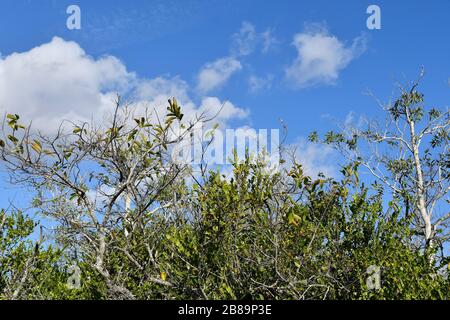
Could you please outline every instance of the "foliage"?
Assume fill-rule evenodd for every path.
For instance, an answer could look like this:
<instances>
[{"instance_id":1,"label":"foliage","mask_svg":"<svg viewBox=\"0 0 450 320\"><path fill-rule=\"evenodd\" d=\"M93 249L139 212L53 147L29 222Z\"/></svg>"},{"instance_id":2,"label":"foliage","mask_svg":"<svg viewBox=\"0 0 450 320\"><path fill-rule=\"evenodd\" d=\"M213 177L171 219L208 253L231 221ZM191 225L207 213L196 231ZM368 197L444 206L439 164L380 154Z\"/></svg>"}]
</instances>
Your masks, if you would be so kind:
<instances>
[{"instance_id":1,"label":"foliage","mask_svg":"<svg viewBox=\"0 0 450 320\"><path fill-rule=\"evenodd\" d=\"M419 245L415 225L417 218L405 204L408 195L417 200L417 190L404 188L400 194L383 187L379 180L368 186L360 178L362 161L349 161L342 169L342 179L308 176L296 160L291 166L282 165L277 172L271 171L262 157L248 155L243 159L233 158L231 175L227 176L219 169L203 170L199 178L188 165L171 161L170 148L192 132L193 125L202 119L186 120L176 100L171 99L164 119L148 113L137 117L118 101L116 111L109 126L101 127L90 124L76 124L67 132L62 129L53 137L37 134L19 122L19 115L8 115L0 145L2 158L14 181L33 188L36 194L31 207L42 216L52 218L56 223L54 234L36 236L36 223L20 211L2 212L0 218L0 298L8 299L448 299L447 257L443 256L437 261L430 261L428 248ZM359 135L348 137L341 133L328 133L324 142L337 145L345 144L350 150L357 150ZM369 266L380 266L382 286L377 291L367 286ZM390 111L394 117L401 118L410 99L422 100L416 91L412 91ZM412 175L410 158L389 162L393 171ZM74 263L81 271L81 288L71 288L67 285ZM412 116L417 121L423 113L411 108ZM442 119L439 111L432 111L430 117ZM318 133L313 133L310 140L319 141ZM442 145L442 137L431 144Z\"/></svg>"}]
</instances>

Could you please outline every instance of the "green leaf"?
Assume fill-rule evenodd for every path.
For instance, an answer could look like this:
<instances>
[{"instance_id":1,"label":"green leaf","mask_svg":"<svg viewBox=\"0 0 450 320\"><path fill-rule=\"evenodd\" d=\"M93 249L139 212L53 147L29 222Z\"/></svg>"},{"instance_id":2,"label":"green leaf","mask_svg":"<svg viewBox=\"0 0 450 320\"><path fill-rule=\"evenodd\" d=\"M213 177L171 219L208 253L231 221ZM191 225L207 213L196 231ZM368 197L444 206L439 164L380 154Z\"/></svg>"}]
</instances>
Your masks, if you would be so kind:
<instances>
[{"instance_id":1,"label":"green leaf","mask_svg":"<svg viewBox=\"0 0 450 320\"><path fill-rule=\"evenodd\" d=\"M12 135L8 135L8 139L14 143L15 145L18 141L18 139Z\"/></svg>"},{"instance_id":2,"label":"green leaf","mask_svg":"<svg viewBox=\"0 0 450 320\"><path fill-rule=\"evenodd\" d=\"M299 221L301 220L300 216L297 215L291 211L292 212L289 212L287 219L288 217L288 223L292 225L298 226L299 225Z\"/></svg>"}]
</instances>

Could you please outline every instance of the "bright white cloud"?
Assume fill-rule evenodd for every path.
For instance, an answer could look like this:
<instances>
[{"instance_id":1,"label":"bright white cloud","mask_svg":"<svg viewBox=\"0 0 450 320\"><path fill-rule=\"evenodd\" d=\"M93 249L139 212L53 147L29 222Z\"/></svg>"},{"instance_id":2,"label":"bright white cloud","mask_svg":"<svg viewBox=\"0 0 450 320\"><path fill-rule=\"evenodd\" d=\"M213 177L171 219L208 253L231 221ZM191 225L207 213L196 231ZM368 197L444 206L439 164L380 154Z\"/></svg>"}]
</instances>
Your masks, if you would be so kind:
<instances>
[{"instance_id":1,"label":"bright white cloud","mask_svg":"<svg viewBox=\"0 0 450 320\"><path fill-rule=\"evenodd\" d=\"M203 113L208 117L216 116L215 121L222 122L222 123L229 119L244 119L249 115L249 111L237 107L230 102L226 101L222 102L218 98L214 97L204 97L198 109L198 112Z\"/></svg>"},{"instance_id":2,"label":"bright white cloud","mask_svg":"<svg viewBox=\"0 0 450 320\"><path fill-rule=\"evenodd\" d=\"M235 106L230 102L221 102L218 98L208 97L203 98L198 105L188 97L189 85L178 77L169 78L159 77L152 79L143 79L128 71L123 63L115 57L107 56L96 59L86 54L84 50L75 42L71 42L55 37L52 41L22 53L15 53L0 59L0 114L11 113L20 114L23 120L27 122L32 120L34 128L50 133L55 131L62 120L81 121L88 121L92 119L100 120L113 110L115 96L117 92L134 98L136 107L144 106L164 112L169 98L176 97L181 103L187 118L192 117L197 113L205 112L214 113L218 110L217 106L225 105L218 119L223 123L233 118L242 118L248 115L246 111Z\"/></svg>"},{"instance_id":3,"label":"bright white cloud","mask_svg":"<svg viewBox=\"0 0 450 320\"><path fill-rule=\"evenodd\" d=\"M183 112L186 116L186 120L193 120L195 116L202 115L206 118L210 118L214 117L214 122L224 125L228 121L232 119L245 119L249 114L248 110L243 109L236 106L229 101L222 101L216 97L203 97L198 105L191 100L188 94L189 85L178 77L168 78L157 77L159 78L141 81L137 87L134 94L138 100L134 103L140 109L147 107L159 113L160 115L164 113L167 107L167 102L169 98L176 97L183 108Z\"/></svg>"},{"instance_id":4,"label":"bright white cloud","mask_svg":"<svg viewBox=\"0 0 450 320\"><path fill-rule=\"evenodd\" d=\"M177 99L183 107L184 112L190 113L195 111L196 107L189 97L188 93L189 85L184 81L178 77L167 78L165 77L158 77L151 79L143 79L136 86L132 95L135 98L134 105L140 108L148 108L157 111L158 115L163 115L167 107L168 98L176 97Z\"/></svg>"},{"instance_id":5,"label":"bright white cloud","mask_svg":"<svg viewBox=\"0 0 450 320\"><path fill-rule=\"evenodd\" d=\"M334 84L339 76L339 72L349 65L349 63L365 51L365 37L360 37L356 38L351 46L347 46L336 37L329 34L326 28L314 26L307 31L295 35L293 43L297 50L297 57L293 63L286 69L286 77L296 88L302 88L319 84Z\"/></svg>"},{"instance_id":6,"label":"bright white cloud","mask_svg":"<svg viewBox=\"0 0 450 320\"><path fill-rule=\"evenodd\" d=\"M56 37L51 42L42 45L23 53L15 53L0 59L0 111L2 115L7 112L19 114L28 121L32 120L35 128L45 130L56 127L63 118L74 121L90 119L94 115L102 113L111 107L114 97L114 92L126 90L135 80L135 74L127 72L125 67L117 58L109 56L103 57L96 60L90 57L74 42L68 42Z\"/></svg>"},{"instance_id":7,"label":"bright white cloud","mask_svg":"<svg viewBox=\"0 0 450 320\"><path fill-rule=\"evenodd\" d=\"M234 73L242 69L242 65L239 61L232 57L224 57L226 58L221 58L211 63L207 63L200 71L197 78L198 82L197 87L198 91L202 93L206 93L218 88L224 85L230 78Z\"/></svg>"}]
</instances>

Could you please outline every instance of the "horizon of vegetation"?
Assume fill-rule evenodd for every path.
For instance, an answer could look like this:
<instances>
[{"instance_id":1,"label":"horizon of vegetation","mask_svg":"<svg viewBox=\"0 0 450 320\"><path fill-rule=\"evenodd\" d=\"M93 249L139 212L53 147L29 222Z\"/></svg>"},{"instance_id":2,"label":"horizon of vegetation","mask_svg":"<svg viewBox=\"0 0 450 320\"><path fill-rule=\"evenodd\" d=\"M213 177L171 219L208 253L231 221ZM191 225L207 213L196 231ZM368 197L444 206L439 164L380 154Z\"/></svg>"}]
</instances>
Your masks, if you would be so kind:
<instances>
[{"instance_id":1,"label":"horizon of vegetation","mask_svg":"<svg viewBox=\"0 0 450 320\"><path fill-rule=\"evenodd\" d=\"M140 299L201 299L301 300L319 299L449 299L449 258L445 249L450 240L449 183L450 174L449 139L450 114L448 108L427 107L424 95L418 89L423 76L423 70L418 79L399 89L399 94L393 103L380 104L386 117L384 124L370 118L358 127L347 125L326 133L312 132L308 140L337 150L345 161L339 177L309 176L298 159L280 146L278 170L269 170L267 160L262 154L233 155L231 174L203 163L196 172L189 163L176 162L171 155L172 148L190 137L197 123L210 122L215 129L214 118L207 119L202 115L187 120L175 97L169 100L166 114L162 119L147 111L138 116L118 98L113 116L108 123L75 123L63 126L55 133L42 133L21 122L20 114L8 114L1 129L0 160L12 183L32 190L33 200L24 209L14 205L0 212L0 299ZM203 155L215 140L213 130L204 142ZM48 233L39 218L52 220L56 226ZM362 172L369 173L374 180L369 183L360 177ZM92 189L99 191L95 199L89 194ZM29 214L29 210L38 213L34 219ZM40 237L29 237L37 231Z\"/></svg>"}]
</instances>

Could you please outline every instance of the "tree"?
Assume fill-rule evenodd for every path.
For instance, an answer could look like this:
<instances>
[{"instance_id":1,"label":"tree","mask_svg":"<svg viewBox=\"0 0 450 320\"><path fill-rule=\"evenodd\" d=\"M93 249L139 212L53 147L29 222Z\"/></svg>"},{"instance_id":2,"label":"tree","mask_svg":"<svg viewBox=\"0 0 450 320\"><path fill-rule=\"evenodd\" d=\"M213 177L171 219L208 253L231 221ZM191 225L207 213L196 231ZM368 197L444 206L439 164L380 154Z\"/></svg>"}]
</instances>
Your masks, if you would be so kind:
<instances>
[{"instance_id":1,"label":"tree","mask_svg":"<svg viewBox=\"0 0 450 320\"><path fill-rule=\"evenodd\" d=\"M17 211L0 214L0 297L8 299L292 299L448 299L448 280L441 267L448 257L441 257L440 264L429 264L429 252L416 247L417 225L426 234L420 222L420 194L415 176L414 154L397 159L380 158L385 165L381 179L387 186L360 180L361 167L372 168L362 157L362 149L357 149L360 139L379 145L386 143L394 150L412 142L393 139L389 130L380 138L373 129L354 131L350 139L342 133L329 133L325 141L353 156L342 168L342 178L330 178L321 174L315 178L308 176L295 158L288 167L281 154L279 171L268 170L264 154L232 158L232 175L226 175L219 168L203 169L195 176L190 165L173 160L170 150L190 134L196 123L203 120L202 115L187 123L175 98L170 100L166 115L162 119L148 111L136 117L136 111L118 101L110 123L63 123L55 135L44 135L21 123L19 115L8 115L2 131L4 137L0 141L1 157L13 182L30 187L36 193L29 210L55 222L54 233L33 241L36 223ZM438 148L447 148L448 136L439 129L445 116L434 114L432 124L422 135L434 134L429 142L433 148L419 156L424 183L438 191L444 183L446 154L437 155ZM419 112L406 99L419 99L413 89L391 108L405 110L397 120L405 119L411 127L407 114ZM381 270L380 289L375 291L367 286L367 272L373 265ZM73 275L69 266L76 264L81 271L81 287L75 288L66 285ZM430 172L440 166L441 170L438 181ZM433 245L446 239L433 237ZM425 197L426 205L431 193L427 190ZM437 202L439 193L432 193Z\"/></svg>"},{"instance_id":2,"label":"tree","mask_svg":"<svg viewBox=\"0 0 450 320\"><path fill-rule=\"evenodd\" d=\"M64 273L58 267L58 263L62 256L62 250L50 246L44 246L44 236L40 227L39 239L32 240L32 235L38 224L22 212L14 209L7 213L4 209L0 213L0 299L24 299L31 298L44 299L50 297L51 292L55 292L55 279L60 279Z\"/></svg>"},{"instance_id":3,"label":"tree","mask_svg":"<svg viewBox=\"0 0 450 320\"><path fill-rule=\"evenodd\" d=\"M106 128L95 123L72 124L71 132L63 122L56 134L52 136L33 131L31 126L25 126L19 122L19 115L7 115L7 121L3 127L4 139L0 141L1 156L8 169L12 182L26 185L34 189L36 193L34 205L41 215L52 218L59 223L57 239L59 244L88 254L89 261L98 273L103 277L112 296L133 298L133 294L123 284L122 277L112 275L105 259L109 250L114 250L116 228L118 225L127 239L138 229L145 226L152 214L173 204L170 191L176 180L186 173L186 168L171 160L168 148L183 139L202 118L197 118L192 123L180 124L183 116L175 98L170 100L166 115L162 122L154 115L147 111L135 118L131 109L121 105L119 96L112 119ZM128 257L129 240L120 247ZM165 282L156 278L156 282ZM178 128L174 128L177 121Z\"/></svg>"},{"instance_id":4,"label":"tree","mask_svg":"<svg viewBox=\"0 0 450 320\"><path fill-rule=\"evenodd\" d=\"M450 185L449 154L449 139L450 114L448 109L442 110L435 108L425 108L424 95L417 90L419 83L423 76L423 69L420 77L410 85L409 90L400 86L400 96L392 103L381 105L386 116L386 121L383 127L375 121L365 120L366 128L348 125L343 126L340 132L328 131L322 142L333 146L343 154L349 162L360 164L380 182L386 185L393 192L393 197L401 199L406 209L405 215L414 217L412 223L413 231L423 239L422 245L432 257L435 251L450 237L450 213L448 209ZM313 133L309 138L313 141L318 141L317 133Z\"/></svg>"}]
</instances>

